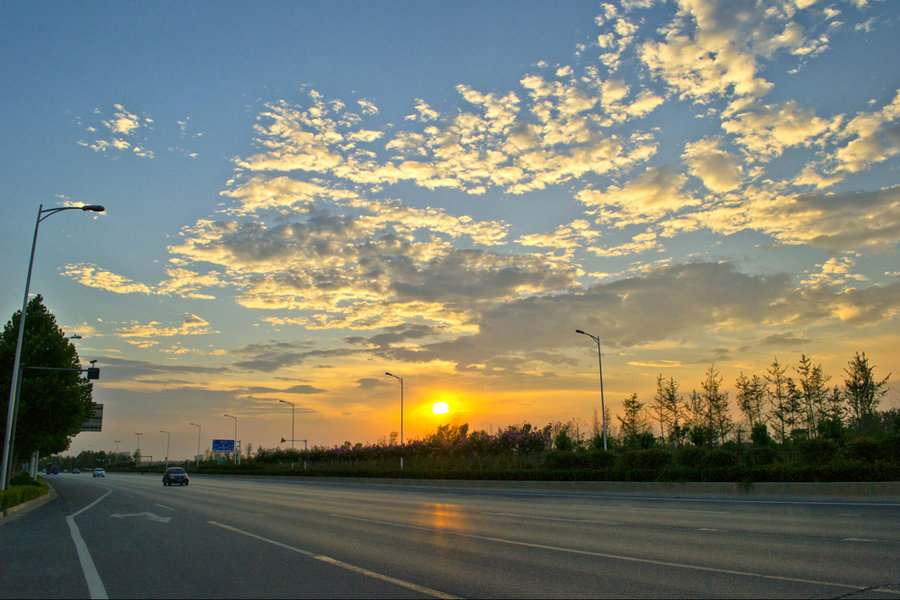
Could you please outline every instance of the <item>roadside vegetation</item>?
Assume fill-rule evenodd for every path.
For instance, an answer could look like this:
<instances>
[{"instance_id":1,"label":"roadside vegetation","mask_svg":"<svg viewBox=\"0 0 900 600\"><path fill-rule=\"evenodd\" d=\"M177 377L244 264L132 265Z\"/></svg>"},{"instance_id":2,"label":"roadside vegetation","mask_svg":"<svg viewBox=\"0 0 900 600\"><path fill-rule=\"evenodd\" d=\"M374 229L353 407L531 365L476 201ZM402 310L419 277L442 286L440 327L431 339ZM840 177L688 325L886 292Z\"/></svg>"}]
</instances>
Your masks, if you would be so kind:
<instances>
[{"instance_id":1,"label":"roadside vegetation","mask_svg":"<svg viewBox=\"0 0 900 600\"><path fill-rule=\"evenodd\" d=\"M736 397L731 402L717 370L711 365L697 389L685 394L673 378L658 377L655 397L644 403L634 394L624 400L622 412L613 419L607 414L608 435L604 451L601 417L595 414L592 422L558 422L536 427L528 423L511 425L493 432L470 430L469 424L443 425L427 437L398 444L396 433L374 444L352 443L307 449L249 448L240 465L233 465L232 458L208 453L198 466L192 461L183 463L191 472L290 475L484 479L663 481L871 481L900 480L900 409L877 410L889 378L878 379L864 353L857 353L848 363L841 385L828 386L829 377L805 355L790 369L775 359L763 375L741 373L735 383ZM111 470L162 471L161 465L137 467L131 457L85 452L77 457L63 457L62 467L103 465Z\"/></svg>"},{"instance_id":2,"label":"roadside vegetation","mask_svg":"<svg viewBox=\"0 0 900 600\"><path fill-rule=\"evenodd\" d=\"M21 474L11 478L9 487L5 490L0 492L0 511L2 511L25 502L38 498L48 493L49 490L46 481L40 477L33 479L26 474Z\"/></svg>"}]
</instances>

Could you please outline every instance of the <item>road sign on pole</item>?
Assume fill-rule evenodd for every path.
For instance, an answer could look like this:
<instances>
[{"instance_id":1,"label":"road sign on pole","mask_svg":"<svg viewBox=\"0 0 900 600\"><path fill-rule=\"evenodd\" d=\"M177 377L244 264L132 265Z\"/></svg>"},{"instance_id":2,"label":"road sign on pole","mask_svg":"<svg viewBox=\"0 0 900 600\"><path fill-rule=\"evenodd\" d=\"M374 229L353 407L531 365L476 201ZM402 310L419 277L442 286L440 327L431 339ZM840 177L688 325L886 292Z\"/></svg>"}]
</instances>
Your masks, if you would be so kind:
<instances>
[{"instance_id":1,"label":"road sign on pole","mask_svg":"<svg viewBox=\"0 0 900 600\"><path fill-rule=\"evenodd\" d=\"M235 453L235 441L231 439L212 439L212 452Z\"/></svg>"}]
</instances>

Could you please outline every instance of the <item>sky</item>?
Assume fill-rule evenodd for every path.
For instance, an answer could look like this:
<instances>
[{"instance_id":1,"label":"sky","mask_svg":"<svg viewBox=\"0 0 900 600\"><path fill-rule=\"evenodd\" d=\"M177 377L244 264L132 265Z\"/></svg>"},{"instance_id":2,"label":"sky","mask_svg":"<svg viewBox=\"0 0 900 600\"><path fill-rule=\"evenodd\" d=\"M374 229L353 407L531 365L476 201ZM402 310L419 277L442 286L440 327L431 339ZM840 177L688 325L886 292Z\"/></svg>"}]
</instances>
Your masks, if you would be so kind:
<instances>
[{"instance_id":1,"label":"sky","mask_svg":"<svg viewBox=\"0 0 900 600\"><path fill-rule=\"evenodd\" d=\"M650 403L660 374L689 394L713 365L731 394L738 374L763 374L775 357L792 371L804 353L840 386L848 362L859 350L892 385L881 406L900 407L900 263L900 2L800 0L456 1L451 3L386 0L379 2L7 2L0 4L0 149L3 208L0 312L8 319L21 307L30 243L38 208L104 204L105 214L64 211L40 223L31 292L40 294L80 353L102 369L93 398L104 405L103 431L76 435L71 450L136 450L156 458L185 458L233 436L254 447L290 446L293 402L294 439L320 445L381 441L400 429L400 382L385 372L402 377L404 439L420 438L446 422L492 431L510 424L574 421L588 431L600 406L597 347L579 328L601 340L604 400L613 416L631 393ZM433 415L434 403L446 402L450 412Z\"/></svg>"}]
</instances>

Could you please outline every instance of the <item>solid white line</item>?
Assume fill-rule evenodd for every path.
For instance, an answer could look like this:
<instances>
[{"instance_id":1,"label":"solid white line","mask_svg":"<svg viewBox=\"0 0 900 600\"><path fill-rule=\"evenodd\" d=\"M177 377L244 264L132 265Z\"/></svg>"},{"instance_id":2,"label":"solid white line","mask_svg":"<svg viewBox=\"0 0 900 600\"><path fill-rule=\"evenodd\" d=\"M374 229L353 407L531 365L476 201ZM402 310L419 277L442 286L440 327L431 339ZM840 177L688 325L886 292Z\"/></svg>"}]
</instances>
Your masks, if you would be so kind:
<instances>
[{"instance_id":1,"label":"solid white line","mask_svg":"<svg viewBox=\"0 0 900 600\"><path fill-rule=\"evenodd\" d=\"M555 517L539 516L531 516L520 514L505 512L484 512L481 514L492 516L512 517L515 518L529 520L539 520L585 524L610 525L618 525L618 522L590 519L571 519Z\"/></svg>"},{"instance_id":2,"label":"solid white line","mask_svg":"<svg viewBox=\"0 0 900 600\"><path fill-rule=\"evenodd\" d=\"M407 524L356 517L331 513L329 516L351 520L395 527L438 533L524 547L568 553L630 562L716 573L796 583L827 586L856 590L870 589L859 585L766 574L697 565L599 552L512 540L500 538ZM900 591L878 588L878 591L900 595Z\"/></svg>"},{"instance_id":3,"label":"solid white line","mask_svg":"<svg viewBox=\"0 0 900 600\"><path fill-rule=\"evenodd\" d=\"M107 600L108 596L102 581L98 573L86 544L81 536L80 531L75 521L75 517L86 511L98 503L111 493L111 488L104 495L75 513L66 517L66 519L89 591L90 597L97 600Z\"/></svg>"},{"instance_id":4,"label":"solid white line","mask_svg":"<svg viewBox=\"0 0 900 600\"><path fill-rule=\"evenodd\" d=\"M174 511L175 509L161 504L155 503L154 504L154 505L169 511Z\"/></svg>"},{"instance_id":5,"label":"solid white line","mask_svg":"<svg viewBox=\"0 0 900 600\"><path fill-rule=\"evenodd\" d=\"M390 583L427 595L447 600L454 600L458 597L423 586L378 573L323 555L318 555L312 552L299 548L234 527L214 521L208 521L209 524L247 536L315 559L341 568Z\"/></svg>"}]
</instances>

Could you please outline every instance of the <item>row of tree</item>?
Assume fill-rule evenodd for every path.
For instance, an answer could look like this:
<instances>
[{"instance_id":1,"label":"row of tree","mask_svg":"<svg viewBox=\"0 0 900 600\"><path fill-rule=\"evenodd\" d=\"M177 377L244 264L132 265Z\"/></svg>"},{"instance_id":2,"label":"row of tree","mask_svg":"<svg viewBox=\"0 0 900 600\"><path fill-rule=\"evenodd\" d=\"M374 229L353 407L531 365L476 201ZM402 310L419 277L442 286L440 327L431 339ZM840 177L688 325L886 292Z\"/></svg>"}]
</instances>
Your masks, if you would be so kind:
<instances>
[{"instance_id":1,"label":"row of tree","mask_svg":"<svg viewBox=\"0 0 900 600\"><path fill-rule=\"evenodd\" d=\"M763 375L741 373L735 381L736 403L741 419L736 421L731 412L728 392L723 390L723 379L714 365L709 367L698 389L684 395L675 379L658 376L656 394L648 407L634 394L623 402L623 414L618 417L621 427L621 442L627 446L646 446L648 436L657 437L663 445L681 446L688 440L695 444L722 445L730 435L739 442L749 433L771 429L776 440L781 443L792 437L839 438L847 427L863 429L877 421L876 410L887 389L888 376L880 380L875 377L874 369L864 353L857 352L848 364L842 386L828 386L830 377L806 355L802 355L792 374L775 358Z\"/></svg>"}]
</instances>

